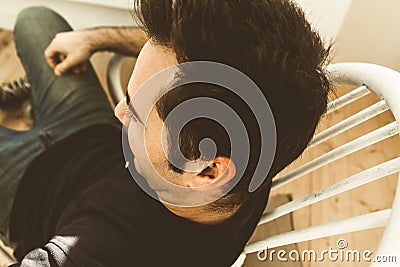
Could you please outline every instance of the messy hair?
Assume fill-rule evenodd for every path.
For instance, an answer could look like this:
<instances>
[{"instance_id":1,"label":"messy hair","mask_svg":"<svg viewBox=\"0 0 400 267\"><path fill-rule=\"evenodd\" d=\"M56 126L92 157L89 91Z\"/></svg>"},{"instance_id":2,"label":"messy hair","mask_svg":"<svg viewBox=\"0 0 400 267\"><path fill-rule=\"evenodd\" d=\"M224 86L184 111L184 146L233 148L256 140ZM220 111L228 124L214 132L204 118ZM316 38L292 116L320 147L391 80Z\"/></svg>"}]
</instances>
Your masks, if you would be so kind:
<instances>
[{"instance_id":1,"label":"messy hair","mask_svg":"<svg viewBox=\"0 0 400 267\"><path fill-rule=\"evenodd\" d=\"M276 152L272 167L264 184L259 190L269 190L272 178L302 154L313 136L317 125L326 108L331 85L323 67L327 62L329 54L329 46L325 46L318 32L313 29L300 8L294 2L287 0L135 0L135 14L152 42L170 48L176 53L178 62L205 61L219 62L233 67L244 73L256 83L269 103L275 120L277 137ZM250 160L244 175L240 182L230 193L241 203L251 195L247 189L259 158L261 137L257 122L250 109L236 96L224 88L209 84L196 83L181 86L165 94L156 105L158 113L163 121L175 107L189 99L200 97L211 97L224 102L234 109L245 123L250 138ZM201 156L197 146L203 138L211 138L216 143L218 156L230 156L230 141L222 126L208 119L196 119L186 125L179 134L179 148L187 158L195 159ZM174 125L166 125L170 131L174 131Z\"/></svg>"}]
</instances>

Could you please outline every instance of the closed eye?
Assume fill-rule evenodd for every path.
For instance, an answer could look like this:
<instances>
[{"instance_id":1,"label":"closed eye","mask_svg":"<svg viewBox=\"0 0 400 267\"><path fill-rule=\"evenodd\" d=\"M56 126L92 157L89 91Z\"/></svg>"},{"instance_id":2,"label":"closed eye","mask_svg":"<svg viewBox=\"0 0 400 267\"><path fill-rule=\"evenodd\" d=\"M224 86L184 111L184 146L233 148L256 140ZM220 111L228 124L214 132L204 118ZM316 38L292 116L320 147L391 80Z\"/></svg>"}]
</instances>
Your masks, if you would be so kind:
<instances>
[{"instance_id":1,"label":"closed eye","mask_svg":"<svg viewBox=\"0 0 400 267\"><path fill-rule=\"evenodd\" d=\"M140 120L137 113L134 109L132 105L130 97L128 93L128 90L126 90L126 96L125 98L127 106L125 113L126 115L129 119L129 121L139 122L142 126L144 126L143 122Z\"/></svg>"},{"instance_id":2,"label":"closed eye","mask_svg":"<svg viewBox=\"0 0 400 267\"><path fill-rule=\"evenodd\" d=\"M138 120L135 115L134 115L129 107L129 105L125 110L125 116L129 121L129 122L131 121L138 122Z\"/></svg>"}]
</instances>

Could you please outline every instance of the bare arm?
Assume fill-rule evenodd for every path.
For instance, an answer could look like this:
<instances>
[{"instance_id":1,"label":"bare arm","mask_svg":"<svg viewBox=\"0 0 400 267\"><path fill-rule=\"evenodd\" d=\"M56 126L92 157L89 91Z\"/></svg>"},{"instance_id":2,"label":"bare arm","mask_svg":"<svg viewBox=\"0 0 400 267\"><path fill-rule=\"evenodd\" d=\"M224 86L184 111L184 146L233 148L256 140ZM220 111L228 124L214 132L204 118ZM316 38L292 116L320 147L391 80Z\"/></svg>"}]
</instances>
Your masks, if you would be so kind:
<instances>
[{"instance_id":1,"label":"bare arm","mask_svg":"<svg viewBox=\"0 0 400 267\"><path fill-rule=\"evenodd\" d=\"M140 28L134 27L109 27L107 28L95 28L85 31L91 43L94 52L103 51L110 51L115 52L129 56L137 56L144 45L148 39L146 35Z\"/></svg>"},{"instance_id":2,"label":"bare arm","mask_svg":"<svg viewBox=\"0 0 400 267\"><path fill-rule=\"evenodd\" d=\"M86 61L95 53L101 51L108 51L120 53L129 56L137 56L148 38L144 32L139 27L102 27L83 30L58 33L54 38L45 51L45 56L49 65L53 68L56 75L60 76L70 70L79 73L86 70Z\"/></svg>"}]
</instances>

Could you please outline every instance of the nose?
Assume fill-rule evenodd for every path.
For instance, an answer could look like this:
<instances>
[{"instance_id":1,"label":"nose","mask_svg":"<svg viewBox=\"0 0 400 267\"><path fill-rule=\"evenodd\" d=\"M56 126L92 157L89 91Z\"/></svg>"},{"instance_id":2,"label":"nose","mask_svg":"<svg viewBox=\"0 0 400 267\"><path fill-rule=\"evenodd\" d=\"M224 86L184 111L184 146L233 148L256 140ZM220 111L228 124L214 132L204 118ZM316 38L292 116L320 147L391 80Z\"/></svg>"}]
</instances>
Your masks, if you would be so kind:
<instances>
[{"instance_id":1,"label":"nose","mask_svg":"<svg viewBox=\"0 0 400 267\"><path fill-rule=\"evenodd\" d=\"M124 123L124 119L127 107L125 98L119 102L115 108L114 113L114 114L122 124Z\"/></svg>"}]
</instances>

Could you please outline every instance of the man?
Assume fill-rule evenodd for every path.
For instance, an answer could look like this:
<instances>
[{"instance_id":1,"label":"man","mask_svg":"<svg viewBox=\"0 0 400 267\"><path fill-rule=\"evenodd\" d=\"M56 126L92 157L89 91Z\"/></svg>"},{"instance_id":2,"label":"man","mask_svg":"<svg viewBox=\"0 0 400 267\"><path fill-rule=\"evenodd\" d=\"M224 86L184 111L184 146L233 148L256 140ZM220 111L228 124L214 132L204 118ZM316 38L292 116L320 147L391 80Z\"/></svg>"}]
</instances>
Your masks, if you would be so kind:
<instances>
[{"instance_id":1,"label":"man","mask_svg":"<svg viewBox=\"0 0 400 267\"><path fill-rule=\"evenodd\" d=\"M1 170L1 187L2 233L16 245L15 255L22 266L229 266L235 261L255 228L267 202L272 178L305 150L326 107L330 85L322 69L328 53L317 34L311 28L300 9L289 1L275 0L162 1L137 0L135 10L147 35L137 28L100 28L74 32L62 18L50 10L41 7L27 9L19 15L14 32L17 49L32 86L33 111L35 124L30 132L14 132L3 127L0 132ZM275 158L264 182L253 190L249 189L264 144L274 140L261 140L262 132L251 109L234 94L221 86L199 82L179 85L165 94L150 107L135 99L138 94L152 94L160 85L147 86L152 78L177 64L194 61L217 62L237 69L251 78L268 101L274 116L277 138ZM231 185L242 170L231 154L229 138L221 125L205 118L196 118L179 130L174 120L168 122L168 115L181 104L199 97L214 98L223 102L237 112L249 133L249 160L244 172L228 191L211 201L209 197ZM92 68L86 60L94 53L101 50L115 51L129 55L139 55L126 95L115 109L115 115L124 125L123 138ZM203 158L199 143L207 137L215 142L215 155ZM133 152L134 162L125 159L120 144L127 137L129 152ZM142 176L152 192L146 192L137 180ZM163 187L153 173L159 174L172 188ZM180 150L187 162L174 161ZM144 108L149 108L148 118L142 117ZM176 80L185 79L183 70ZM179 139L171 139L178 130ZM257 96L251 89L246 95ZM188 168L188 162L198 168Z\"/></svg>"}]
</instances>

